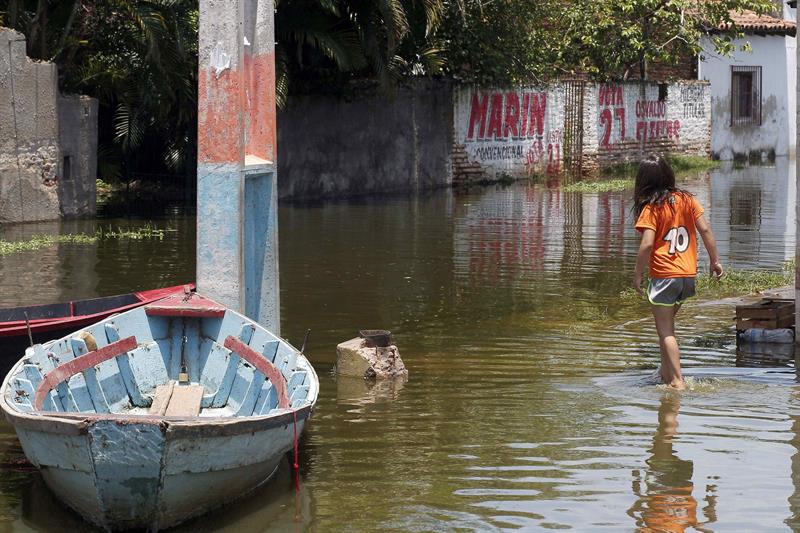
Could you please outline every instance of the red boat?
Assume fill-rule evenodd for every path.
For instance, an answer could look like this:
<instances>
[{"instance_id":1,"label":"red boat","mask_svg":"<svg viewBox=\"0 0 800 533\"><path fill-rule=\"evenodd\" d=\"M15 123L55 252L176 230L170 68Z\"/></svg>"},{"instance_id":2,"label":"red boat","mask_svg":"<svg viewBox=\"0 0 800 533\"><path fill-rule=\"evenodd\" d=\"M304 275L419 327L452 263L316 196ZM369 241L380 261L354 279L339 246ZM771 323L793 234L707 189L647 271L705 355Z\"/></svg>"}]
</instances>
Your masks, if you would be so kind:
<instances>
[{"instance_id":1,"label":"red boat","mask_svg":"<svg viewBox=\"0 0 800 533\"><path fill-rule=\"evenodd\" d=\"M18 360L23 354L24 349L30 342L28 335L28 324L34 342L39 343L54 339L101 320L115 313L120 313L186 290L186 284L165 288L135 292L127 294L80 300L62 303L6 308L0 309L0 366ZM194 291L194 284L189 284L188 288Z\"/></svg>"}]
</instances>

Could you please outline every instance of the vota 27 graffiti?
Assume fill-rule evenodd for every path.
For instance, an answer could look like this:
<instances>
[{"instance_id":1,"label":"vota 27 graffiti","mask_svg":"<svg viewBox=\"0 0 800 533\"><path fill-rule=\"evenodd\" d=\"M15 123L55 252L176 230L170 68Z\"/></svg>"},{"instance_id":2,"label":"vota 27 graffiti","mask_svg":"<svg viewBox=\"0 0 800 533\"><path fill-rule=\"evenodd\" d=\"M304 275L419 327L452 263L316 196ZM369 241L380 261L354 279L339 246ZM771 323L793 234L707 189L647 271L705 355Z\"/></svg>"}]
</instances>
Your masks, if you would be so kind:
<instances>
[{"instance_id":1,"label":"vota 27 graffiti","mask_svg":"<svg viewBox=\"0 0 800 533\"><path fill-rule=\"evenodd\" d=\"M599 111L600 139L600 149L610 149L616 143L626 138L626 113L623 89L623 85L611 84L599 86L598 99Z\"/></svg>"},{"instance_id":2,"label":"vota 27 graffiti","mask_svg":"<svg viewBox=\"0 0 800 533\"><path fill-rule=\"evenodd\" d=\"M543 135L545 126L545 115L547 103L547 93L541 92L521 92L512 92L472 93L467 140L492 140L523 139Z\"/></svg>"},{"instance_id":3,"label":"vota 27 graffiti","mask_svg":"<svg viewBox=\"0 0 800 533\"><path fill-rule=\"evenodd\" d=\"M609 84L600 86L598 94L600 149L613 149L619 143L636 141L647 143L659 140L679 140L681 125L680 120L669 120L668 115L667 101L657 99L631 100L626 104L622 85Z\"/></svg>"}]
</instances>

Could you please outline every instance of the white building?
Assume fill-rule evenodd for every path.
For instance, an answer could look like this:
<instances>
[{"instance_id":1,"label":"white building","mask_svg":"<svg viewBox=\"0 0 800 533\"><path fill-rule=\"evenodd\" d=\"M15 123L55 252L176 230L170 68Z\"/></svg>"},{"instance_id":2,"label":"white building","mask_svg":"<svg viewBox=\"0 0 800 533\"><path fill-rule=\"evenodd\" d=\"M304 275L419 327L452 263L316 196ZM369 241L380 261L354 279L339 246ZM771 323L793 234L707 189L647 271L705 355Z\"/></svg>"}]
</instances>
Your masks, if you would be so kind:
<instances>
[{"instance_id":1,"label":"white building","mask_svg":"<svg viewBox=\"0 0 800 533\"><path fill-rule=\"evenodd\" d=\"M795 152L796 134L796 1L784 3L781 17L760 16L748 11L732 13L733 22L745 33L744 38L734 40L735 50L731 56L721 56L715 52L711 39L707 38L700 43L703 47L698 66L698 78L710 81L712 116L711 150L713 156L725 160L743 157L793 156ZM752 51L740 50L748 42Z\"/></svg>"}]
</instances>

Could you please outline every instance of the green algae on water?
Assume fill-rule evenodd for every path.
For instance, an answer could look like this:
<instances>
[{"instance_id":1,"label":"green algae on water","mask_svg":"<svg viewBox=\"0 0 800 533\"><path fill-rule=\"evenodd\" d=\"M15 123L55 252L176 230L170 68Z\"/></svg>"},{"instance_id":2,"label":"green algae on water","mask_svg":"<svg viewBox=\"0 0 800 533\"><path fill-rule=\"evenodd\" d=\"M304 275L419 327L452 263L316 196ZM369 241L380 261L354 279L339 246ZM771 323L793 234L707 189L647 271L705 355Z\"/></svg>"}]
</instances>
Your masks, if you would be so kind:
<instances>
[{"instance_id":1,"label":"green algae on water","mask_svg":"<svg viewBox=\"0 0 800 533\"><path fill-rule=\"evenodd\" d=\"M634 179L600 179L602 180L584 181L580 181L564 185L561 189L565 192L596 193L605 192L622 191L628 189L632 189L634 185Z\"/></svg>"}]
</instances>

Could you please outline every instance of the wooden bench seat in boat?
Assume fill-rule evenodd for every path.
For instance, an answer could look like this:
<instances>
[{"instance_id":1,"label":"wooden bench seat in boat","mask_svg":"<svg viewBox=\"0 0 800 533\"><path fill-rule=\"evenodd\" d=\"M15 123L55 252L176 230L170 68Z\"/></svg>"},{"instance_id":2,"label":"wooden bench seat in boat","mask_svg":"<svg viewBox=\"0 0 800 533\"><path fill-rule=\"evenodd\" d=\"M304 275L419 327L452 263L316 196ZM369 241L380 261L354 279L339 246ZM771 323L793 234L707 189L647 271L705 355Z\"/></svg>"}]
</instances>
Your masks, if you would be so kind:
<instances>
[{"instance_id":1,"label":"wooden bench seat in boat","mask_svg":"<svg viewBox=\"0 0 800 533\"><path fill-rule=\"evenodd\" d=\"M149 413L153 415L172 417L195 417L199 415L202 400L204 392L204 386L197 384L181 384L173 380L166 384L157 386L155 395Z\"/></svg>"}]
</instances>

